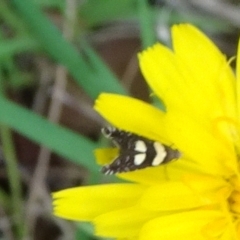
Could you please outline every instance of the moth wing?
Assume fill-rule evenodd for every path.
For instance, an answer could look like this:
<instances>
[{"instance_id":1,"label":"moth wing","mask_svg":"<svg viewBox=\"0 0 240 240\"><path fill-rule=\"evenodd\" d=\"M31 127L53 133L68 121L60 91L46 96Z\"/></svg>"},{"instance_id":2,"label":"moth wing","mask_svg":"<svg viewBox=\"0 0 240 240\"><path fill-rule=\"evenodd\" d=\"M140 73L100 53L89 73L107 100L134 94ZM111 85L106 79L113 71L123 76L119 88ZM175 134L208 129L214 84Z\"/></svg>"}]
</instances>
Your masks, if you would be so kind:
<instances>
[{"instance_id":1,"label":"moth wing","mask_svg":"<svg viewBox=\"0 0 240 240\"><path fill-rule=\"evenodd\" d=\"M132 152L126 151L128 152L124 152L114 159L112 163L109 164L102 167L101 172L107 175L109 175L123 172L127 172L139 169L144 168L151 165L151 162L147 163L146 158L146 154L144 153L140 153L136 154L136 152Z\"/></svg>"}]
</instances>

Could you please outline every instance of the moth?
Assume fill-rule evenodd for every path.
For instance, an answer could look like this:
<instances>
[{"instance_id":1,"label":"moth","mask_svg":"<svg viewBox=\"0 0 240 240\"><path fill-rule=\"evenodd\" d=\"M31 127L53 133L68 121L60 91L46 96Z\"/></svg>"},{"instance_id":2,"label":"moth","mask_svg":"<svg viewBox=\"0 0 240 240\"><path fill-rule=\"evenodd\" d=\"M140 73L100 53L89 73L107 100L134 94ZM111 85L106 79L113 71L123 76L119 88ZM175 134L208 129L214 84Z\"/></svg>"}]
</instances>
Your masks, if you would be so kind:
<instances>
[{"instance_id":1,"label":"moth","mask_svg":"<svg viewBox=\"0 0 240 240\"><path fill-rule=\"evenodd\" d=\"M106 165L102 167L101 172L107 175L109 175L123 172L127 172L145 168L150 167L158 166L169 162L180 157L180 152L176 149L170 147L159 142L151 140L147 138L134 134L130 132L123 131L113 127L104 127L102 130L103 135L107 138L111 140L116 147L119 148L119 154L111 163Z\"/></svg>"}]
</instances>

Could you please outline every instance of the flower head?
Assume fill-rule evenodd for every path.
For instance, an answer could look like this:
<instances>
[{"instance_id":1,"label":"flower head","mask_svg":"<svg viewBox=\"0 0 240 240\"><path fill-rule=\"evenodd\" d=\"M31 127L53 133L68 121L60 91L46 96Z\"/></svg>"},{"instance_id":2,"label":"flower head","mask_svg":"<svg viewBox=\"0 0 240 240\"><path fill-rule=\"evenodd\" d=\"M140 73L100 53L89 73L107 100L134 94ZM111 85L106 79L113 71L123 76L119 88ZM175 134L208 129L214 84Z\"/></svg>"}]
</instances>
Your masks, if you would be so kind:
<instances>
[{"instance_id":1,"label":"flower head","mask_svg":"<svg viewBox=\"0 0 240 240\"><path fill-rule=\"evenodd\" d=\"M113 125L119 128L177 149L182 153L180 159L161 166L148 168L132 172L118 174L119 177L127 180L132 183L110 184L69 189L54 193L54 213L58 216L69 219L81 221L89 221L94 223L97 235L122 239L158 240L163 239L240 239L240 177L239 164L240 142L239 138L240 82L240 51L237 58L237 76L234 75L225 56L218 49L206 36L193 26L186 24L182 24L172 27L173 51L159 43L139 54L140 67L146 80L153 91L165 103L166 111L162 111L142 101L129 97L112 94L101 94L96 102L95 109ZM118 153L117 149L105 149L97 151L98 162L104 163L109 162Z\"/></svg>"}]
</instances>

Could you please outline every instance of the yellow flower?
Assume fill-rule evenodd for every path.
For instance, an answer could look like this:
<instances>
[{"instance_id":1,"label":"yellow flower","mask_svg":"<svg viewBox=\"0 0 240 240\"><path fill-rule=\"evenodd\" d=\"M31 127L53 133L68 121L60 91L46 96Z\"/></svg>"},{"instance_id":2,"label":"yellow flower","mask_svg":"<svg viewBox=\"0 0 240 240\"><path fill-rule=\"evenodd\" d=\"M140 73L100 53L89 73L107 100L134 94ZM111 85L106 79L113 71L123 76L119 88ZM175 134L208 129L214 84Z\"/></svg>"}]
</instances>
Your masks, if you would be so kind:
<instances>
[{"instance_id":1,"label":"yellow flower","mask_svg":"<svg viewBox=\"0 0 240 240\"><path fill-rule=\"evenodd\" d=\"M181 152L181 158L176 161L157 167L152 167L137 171L118 174L120 178L130 181L131 183L110 184L69 189L58 192L53 195L55 215L68 219L91 222L95 225L96 235L120 239L159 240L191 239L198 240L214 239L233 240L240 239L240 179L239 164L240 142L239 138L240 84L240 49L237 58L237 76L234 75L226 58L206 36L193 26L187 24L183 24L172 27L173 51L160 44L157 44L143 52L139 56L141 70L149 85L157 96L162 99L166 107L166 113L146 103L129 97L112 94L101 94L94 108L113 125L119 128L174 147ZM97 151L100 163L109 161L109 156L115 155L115 150L111 149Z\"/></svg>"}]
</instances>

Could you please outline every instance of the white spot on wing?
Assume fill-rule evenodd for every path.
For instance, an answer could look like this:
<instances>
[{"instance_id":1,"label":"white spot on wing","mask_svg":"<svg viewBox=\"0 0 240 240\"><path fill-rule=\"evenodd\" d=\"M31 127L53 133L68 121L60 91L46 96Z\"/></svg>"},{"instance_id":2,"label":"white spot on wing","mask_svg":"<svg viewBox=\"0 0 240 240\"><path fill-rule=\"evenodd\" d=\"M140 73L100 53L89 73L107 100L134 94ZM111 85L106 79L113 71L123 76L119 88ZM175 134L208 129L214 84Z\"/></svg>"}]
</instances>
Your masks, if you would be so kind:
<instances>
[{"instance_id":1,"label":"white spot on wing","mask_svg":"<svg viewBox=\"0 0 240 240\"><path fill-rule=\"evenodd\" d=\"M157 166L161 164L164 160L167 154L167 153L163 145L157 142L154 142L154 147L156 151L156 155L152 162L152 166Z\"/></svg>"},{"instance_id":2,"label":"white spot on wing","mask_svg":"<svg viewBox=\"0 0 240 240\"><path fill-rule=\"evenodd\" d=\"M145 141L139 140L137 141L136 141L134 150L138 152L146 153L145 152L147 151L147 147L145 143L143 142Z\"/></svg>"},{"instance_id":3,"label":"white spot on wing","mask_svg":"<svg viewBox=\"0 0 240 240\"><path fill-rule=\"evenodd\" d=\"M146 157L146 154L144 153L139 153L141 154L136 154L134 157L134 164L138 166L139 165L141 165L144 161Z\"/></svg>"}]
</instances>

